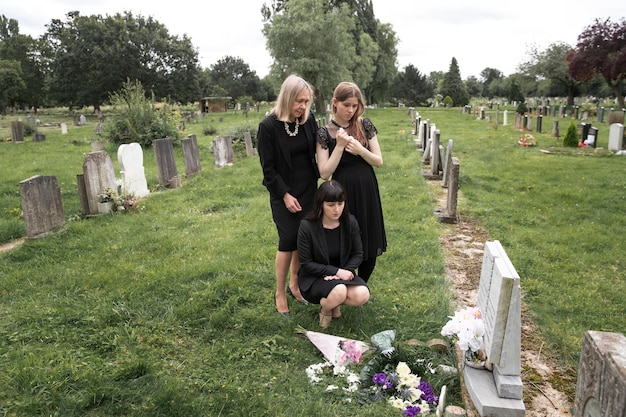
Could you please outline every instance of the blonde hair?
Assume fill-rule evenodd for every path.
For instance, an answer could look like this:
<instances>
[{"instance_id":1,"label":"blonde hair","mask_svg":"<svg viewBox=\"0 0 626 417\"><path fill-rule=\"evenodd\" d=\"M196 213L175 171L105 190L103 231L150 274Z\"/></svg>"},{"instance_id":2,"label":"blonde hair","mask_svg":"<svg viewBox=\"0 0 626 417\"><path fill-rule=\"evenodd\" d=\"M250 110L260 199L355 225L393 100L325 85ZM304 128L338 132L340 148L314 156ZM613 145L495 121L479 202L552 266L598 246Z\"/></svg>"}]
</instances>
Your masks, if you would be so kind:
<instances>
[{"instance_id":1,"label":"blonde hair","mask_svg":"<svg viewBox=\"0 0 626 417\"><path fill-rule=\"evenodd\" d=\"M358 105L356 110L346 130L347 133L355 138L365 146L367 146L367 141L363 127L360 122L361 116L364 112L365 108L364 100L361 92L359 88L355 83L349 82L340 82L334 90L333 97L336 101L341 102L353 97L357 99ZM332 110L333 116L338 111L334 104Z\"/></svg>"},{"instance_id":2,"label":"blonde hair","mask_svg":"<svg viewBox=\"0 0 626 417\"><path fill-rule=\"evenodd\" d=\"M276 115L278 120L288 122L292 105L303 90L306 89L310 92L310 99L306 106L305 111L301 117L299 124L304 124L307 120L312 104L314 90L311 85L299 76L292 74L286 78L282 84L275 106L272 110Z\"/></svg>"}]
</instances>

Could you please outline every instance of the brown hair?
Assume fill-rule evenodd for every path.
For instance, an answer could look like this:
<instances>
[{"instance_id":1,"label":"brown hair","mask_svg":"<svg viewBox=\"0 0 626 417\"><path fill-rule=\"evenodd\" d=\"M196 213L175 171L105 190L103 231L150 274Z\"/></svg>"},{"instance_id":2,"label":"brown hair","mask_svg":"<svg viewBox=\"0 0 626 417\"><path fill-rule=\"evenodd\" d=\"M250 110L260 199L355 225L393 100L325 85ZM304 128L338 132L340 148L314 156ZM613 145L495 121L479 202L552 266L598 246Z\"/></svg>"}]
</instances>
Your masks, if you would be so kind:
<instances>
[{"instance_id":1,"label":"brown hair","mask_svg":"<svg viewBox=\"0 0 626 417\"><path fill-rule=\"evenodd\" d=\"M338 102L342 102L350 98L355 97L358 103L357 110L350 121L346 132L358 140L362 144L367 147L367 141L364 129L361 122L361 117L364 112L365 106L364 100L361 92L359 88L355 83L349 82L340 82L334 90L333 96ZM333 115L336 114L336 106L333 105L332 109Z\"/></svg>"}]
</instances>

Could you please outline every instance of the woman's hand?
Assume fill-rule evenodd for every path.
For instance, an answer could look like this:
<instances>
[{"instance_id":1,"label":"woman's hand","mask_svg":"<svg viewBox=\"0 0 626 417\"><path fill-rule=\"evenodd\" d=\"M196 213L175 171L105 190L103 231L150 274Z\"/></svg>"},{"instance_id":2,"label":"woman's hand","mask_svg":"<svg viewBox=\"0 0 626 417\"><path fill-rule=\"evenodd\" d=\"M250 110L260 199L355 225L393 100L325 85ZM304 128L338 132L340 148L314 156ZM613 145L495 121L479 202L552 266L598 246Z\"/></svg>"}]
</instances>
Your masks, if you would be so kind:
<instances>
[{"instance_id":1,"label":"woman's hand","mask_svg":"<svg viewBox=\"0 0 626 417\"><path fill-rule=\"evenodd\" d=\"M348 135L346 131L342 128L341 128L337 131L336 140L336 146L343 149L344 148L349 144L352 137Z\"/></svg>"},{"instance_id":2,"label":"woman's hand","mask_svg":"<svg viewBox=\"0 0 626 417\"><path fill-rule=\"evenodd\" d=\"M324 277L324 280L342 280L349 281L353 279L354 275L351 271L343 269L339 269L336 274L332 276L328 276Z\"/></svg>"},{"instance_id":3,"label":"woman's hand","mask_svg":"<svg viewBox=\"0 0 626 417\"><path fill-rule=\"evenodd\" d=\"M298 200L290 194L289 193L285 193L284 198L283 196L284 203L288 211L292 213L300 212L302 209Z\"/></svg>"}]
</instances>

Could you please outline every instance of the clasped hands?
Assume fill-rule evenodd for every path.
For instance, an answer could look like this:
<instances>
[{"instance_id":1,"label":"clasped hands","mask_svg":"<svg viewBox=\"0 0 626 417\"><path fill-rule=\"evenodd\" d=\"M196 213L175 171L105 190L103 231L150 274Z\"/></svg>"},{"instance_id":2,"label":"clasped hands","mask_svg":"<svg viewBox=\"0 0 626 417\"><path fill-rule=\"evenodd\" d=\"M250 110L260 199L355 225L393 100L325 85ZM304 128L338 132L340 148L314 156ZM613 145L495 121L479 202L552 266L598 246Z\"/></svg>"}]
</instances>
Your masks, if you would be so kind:
<instances>
[{"instance_id":1,"label":"clasped hands","mask_svg":"<svg viewBox=\"0 0 626 417\"><path fill-rule=\"evenodd\" d=\"M349 281L353 279L355 274L348 270L343 269L339 268L335 275L330 276L326 276L325 275L324 280L328 281L331 280L344 280Z\"/></svg>"},{"instance_id":2,"label":"clasped hands","mask_svg":"<svg viewBox=\"0 0 626 417\"><path fill-rule=\"evenodd\" d=\"M337 146L342 147L351 154L355 155L359 155L360 151L363 147L361 143L352 136L348 135L346 131L342 128L340 128L337 133L336 138L337 142Z\"/></svg>"}]
</instances>

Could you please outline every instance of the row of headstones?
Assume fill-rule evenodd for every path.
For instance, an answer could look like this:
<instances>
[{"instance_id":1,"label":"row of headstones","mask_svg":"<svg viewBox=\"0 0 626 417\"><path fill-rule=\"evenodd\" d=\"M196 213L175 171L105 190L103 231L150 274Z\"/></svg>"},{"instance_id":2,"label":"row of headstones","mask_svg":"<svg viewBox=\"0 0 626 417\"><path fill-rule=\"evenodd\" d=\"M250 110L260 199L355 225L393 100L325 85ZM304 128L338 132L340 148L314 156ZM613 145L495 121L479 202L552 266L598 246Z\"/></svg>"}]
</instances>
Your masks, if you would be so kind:
<instances>
[{"instance_id":1,"label":"row of headstones","mask_svg":"<svg viewBox=\"0 0 626 417\"><path fill-rule=\"evenodd\" d=\"M521 289L519 276L499 240L485 243L477 301L485 326L484 344L488 362L494 366L491 371L464 366L464 382L473 403L481 416L524 416L525 410L522 393L523 385L521 378ZM585 334L580 361L574 411L575 417L626 417L626 337L618 333L598 332L590 331ZM414 120L425 127L416 129L418 149L432 154L432 143L439 144L438 131L431 126L430 135L426 135L429 121L421 121L418 114ZM446 159L450 158L453 143L449 140ZM432 179L433 173L431 165L431 172L424 174ZM431 143L430 147L422 147L422 143Z\"/></svg>"},{"instance_id":2,"label":"row of headstones","mask_svg":"<svg viewBox=\"0 0 626 417\"><path fill-rule=\"evenodd\" d=\"M548 116L557 117L557 106L548 106L538 106L537 108L529 107L527 112L532 115L536 109L537 116ZM580 110L580 106L573 106L571 109L573 118L578 120L585 121L589 120L589 112L585 109L581 114ZM614 108L606 109L603 107L599 107L597 115L597 122L604 123L605 115L618 111L625 112L626 109L617 110ZM568 117L567 111L568 107L564 105L560 105L558 108L558 117L563 118ZM485 119L487 116L485 111L485 107L481 107L473 111L479 119ZM463 113L469 114L472 113L472 106L467 105L462 108ZM492 109L492 105L488 108Z\"/></svg>"},{"instance_id":3,"label":"row of headstones","mask_svg":"<svg viewBox=\"0 0 626 417\"><path fill-rule=\"evenodd\" d=\"M458 186L460 166L458 158L452 155L453 144L453 140L449 139L445 152L440 140L440 133L435 124L431 124L430 120L422 120L420 115L410 108L409 115L411 119L415 124L415 129L413 133L418 137L415 140L418 151L422 152L422 164L430 166L422 171L422 176L430 180L441 180L442 187L447 189L447 193L446 206L437 208L434 214L441 222L448 223L457 223L457 217L456 213L458 197Z\"/></svg>"},{"instance_id":4,"label":"row of headstones","mask_svg":"<svg viewBox=\"0 0 626 417\"><path fill-rule=\"evenodd\" d=\"M26 229L26 238L31 239L38 238L63 225L65 219L60 189L56 177L37 175L20 182L21 203ZM113 162L107 152L102 149L102 142L92 142L92 152L85 155L81 174L76 175L82 213L89 216L110 212L110 205L101 203L99 195L106 189L114 190L118 189ZM141 199L149 194L143 163L143 150L138 143L122 144L118 149L118 160L121 176L121 186L123 195ZM153 140L153 145L157 167L159 185L168 188L176 188L181 185L175 160L172 140L168 138ZM187 177L200 173L201 168L196 136L191 135L181 141ZM230 137L217 137L213 142L216 167L222 167L233 163L232 141ZM249 157L257 152L252 146L250 135L247 131L245 137Z\"/></svg>"}]
</instances>

